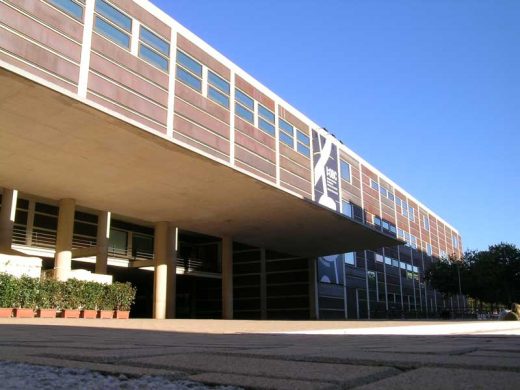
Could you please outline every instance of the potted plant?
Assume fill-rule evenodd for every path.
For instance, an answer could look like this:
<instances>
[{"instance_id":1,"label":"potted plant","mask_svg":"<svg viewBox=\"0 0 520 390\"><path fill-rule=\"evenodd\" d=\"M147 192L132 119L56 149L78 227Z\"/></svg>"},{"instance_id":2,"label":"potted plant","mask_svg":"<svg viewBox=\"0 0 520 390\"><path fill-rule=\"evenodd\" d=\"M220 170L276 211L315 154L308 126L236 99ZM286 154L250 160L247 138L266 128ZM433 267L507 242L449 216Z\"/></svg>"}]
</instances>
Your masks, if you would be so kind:
<instances>
[{"instance_id":1,"label":"potted plant","mask_svg":"<svg viewBox=\"0 0 520 390\"><path fill-rule=\"evenodd\" d=\"M84 282L83 287L81 290L81 303L82 309L81 314L81 318L90 319L94 319L97 317L97 313L100 300L101 300L103 291L101 283L91 282Z\"/></svg>"},{"instance_id":2,"label":"potted plant","mask_svg":"<svg viewBox=\"0 0 520 390\"><path fill-rule=\"evenodd\" d=\"M125 283L114 282L111 287L113 297L115 313L114 314L114 318L121 319L128 319L131 306L134 302L136 293L136 289L129 282Z\"/></svg>"},{"instance_id":3,"label":"potted plant","mask_svg":"<svg viewBox=\"0 0 520 390\"><path fill-rule=\"evenodd\" d=\"M57 309L61 307L61 303L62 299L61 294L62 293L61 288L60 282L53 279L42 279L39 284L39 288L37 292L37 297L36 301L37 307L37 317L44 318L55 318L56 316Z\"/></svg>"},{"instance_id":4,"label":"potted plant","mask_svg":"<svg viewBox=\"0 0 520 390\"><path fill-rule=\"evenodd\" d=\"M61 315L64 318L80 318L80 311L81 301L80 303L81 290L83 286L81 282L75 279L70 279L65 282L61 283L61 287L63 300L62 304L63 308Z\"/></svg>"},{"instance_id":5,"label":"potted plant","mask_svg":"<svg viewBox=\"0 0 520 390\"><path fill-rule=\"evenodd\" d=\"M12 315L15 298L16 290L16 282L14 279L14 277L5 273L0 273L0 318L10 318Z\"/></svg>"},{"instance_id":6,"label":"potted plant","mask_svg":"<svg viewBox=\"0 0 520 390\"><path fill-rule=\"evenodd\" d=\"M36 301L38 285L38 279L25 276L14 280L16 280L15 309L14 308L15 317L20 318L34 318L34 310L36 306Z\"/></svg>"},{"instance_id":7,"label":"potted plant","mask_svg":"<svg viewBox=\"0 0 520 390\"><path fill-rule=\"evenodd\" d=\"M100 289L102 292L101 300L100 298L98 308L99 309L98 314L98 318L105 319L110 319L114 318L114 302L113 298L112 285L102 285Z\"/></svg>"}]
</instances>

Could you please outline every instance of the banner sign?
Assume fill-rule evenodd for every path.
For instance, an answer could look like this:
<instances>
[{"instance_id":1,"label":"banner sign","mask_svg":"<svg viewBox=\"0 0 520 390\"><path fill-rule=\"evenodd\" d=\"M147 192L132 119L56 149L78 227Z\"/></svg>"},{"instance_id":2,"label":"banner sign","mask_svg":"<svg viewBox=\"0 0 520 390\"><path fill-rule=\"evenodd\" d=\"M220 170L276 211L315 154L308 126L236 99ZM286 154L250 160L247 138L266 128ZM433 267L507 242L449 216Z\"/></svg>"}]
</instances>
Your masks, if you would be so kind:
<instances>
[{"instance_id":1,"label":"banner sign","mask_svg":"<svg viewBox=\"0 0 520 390\"><path fill-rule=\"evenodd\" d=\"M313 155L314 175L313 179L314 185L315 201L319 204L339 212L340 207L338 163L338 151L337 146L333 143L333 139L330 135L326 137L313 130Z\"/></svg>"}]
</instances>

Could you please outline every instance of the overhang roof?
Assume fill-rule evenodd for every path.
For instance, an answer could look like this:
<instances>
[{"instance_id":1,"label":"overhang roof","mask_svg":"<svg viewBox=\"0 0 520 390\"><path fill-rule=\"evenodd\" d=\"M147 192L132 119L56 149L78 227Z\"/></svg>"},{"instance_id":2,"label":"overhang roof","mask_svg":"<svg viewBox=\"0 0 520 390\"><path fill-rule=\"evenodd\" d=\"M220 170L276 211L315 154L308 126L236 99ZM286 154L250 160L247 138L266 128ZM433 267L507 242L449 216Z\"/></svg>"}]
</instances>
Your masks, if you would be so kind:
<instances>
[{"instance_id":1,"label":"overhang roof","mask_svg":"<svg viewBox=\"0 0 520 390\"><path fill-rule=\"evenodd\" d=\"M398 245L399 241L344 216L201 155L176 142L146 131L86 104L0 68L0 186L51 199L74 198L79 206L100 210L109 210L116 214L148 222L169 221L182 229L218 236L231 236L235 241L307 257Z\"/></svg>"}]
</instances>

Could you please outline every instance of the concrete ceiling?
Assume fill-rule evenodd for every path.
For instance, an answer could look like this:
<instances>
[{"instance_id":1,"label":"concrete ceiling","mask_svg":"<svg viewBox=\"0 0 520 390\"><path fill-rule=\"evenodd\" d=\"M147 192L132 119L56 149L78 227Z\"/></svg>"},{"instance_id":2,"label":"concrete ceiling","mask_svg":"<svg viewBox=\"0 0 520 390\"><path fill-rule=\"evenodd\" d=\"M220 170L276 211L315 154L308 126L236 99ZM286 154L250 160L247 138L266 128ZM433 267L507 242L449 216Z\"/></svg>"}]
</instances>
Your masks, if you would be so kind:
<instances>
[{"instance_id":1,"label":"concrete ceiling","mask_svg":"<svg viewBox=\"0 0 520 390\"><path fill-rule=\"evenodd\" d=\"M2 69L0 73L0 186L51 199L74 198L78 205L99 210L109 210L116 214L148 222L169 221L182 229L218 236L232 236L235 241L308 257L395 245L400 242L341 215L267 184L156 135L150 133L68 97Z\"/></svg>"}]
</instances>

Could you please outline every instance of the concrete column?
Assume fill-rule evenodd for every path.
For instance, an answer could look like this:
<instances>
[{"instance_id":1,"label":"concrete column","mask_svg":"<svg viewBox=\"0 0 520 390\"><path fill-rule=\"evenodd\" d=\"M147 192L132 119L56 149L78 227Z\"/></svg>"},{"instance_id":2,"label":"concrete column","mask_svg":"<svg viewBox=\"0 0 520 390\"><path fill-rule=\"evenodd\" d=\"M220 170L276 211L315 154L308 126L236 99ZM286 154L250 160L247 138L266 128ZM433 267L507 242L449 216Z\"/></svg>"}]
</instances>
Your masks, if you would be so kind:
<instances>
[{"instance_id":1,"label":"concrete column","mask_svg":"<svg viewBox=\"0 0 520 390\"><path fill-rule=\"evenodd\" d=\"M157 319L174 318L175 314L175 280L176 258L176 229L171 228L169 222L159 222L155 224L154 241L154 259L155 263L154 284L154 298L153 317Z\"/></svg>"},{"instance_id":2,"label":"concrete column","mask_svg":"<svg viewBox=\"0 0 520 390\"><path fill-rule=\"evenodd\" d=\"M233 319L233 258L232 237L223 237L222 242L222 319Z\"/></svg>"},{"instance_id":3,"label":"concrete column","mask_svg":"<svg viewBox=\"0 0 520 390\"><path fill-rule=\"evenodd\" d=\"M266 270L266 252L265 248L261 248L260 251L260 289L261 311L261 319L267 319L267 284L266 277L267 279Z\"/></svg>"},{"instance_id":4,"label":"concrete column","mask_svg":"<svg viewBox=\"0 0 520 390\"><path fill-rule=\"evenodd\" d=\"M59 202L59 209L55 257L55 276L57 280L67 280L71 269L72 249L75 207L75 199L61 199Z\"/></svg>"},{"instance_id":5,"label":"concrete column","mask_svg":"<svg viewBox=\"0 0 520 390\"><path fill-rule=\"evenodd\" d=\"M17 190L9 189L3 189L2 198L2 205L0 213L0 251L10 251L12 243L13 233L18 192Z\"/></svg>"},{"instance_id":6,"label":"concrete column","mask_svg":"<svg viewBox=\"0 0 520 390\"><path fill-rule=\"evenodd\" d=\"M96 255L95 274L106 274L107 272L108 249L109 243L110 229L111 213L107 211L101 211L98 215L97 233L96 246Z\"/></svg>"},{"instance_id":7,"label":"concrete column","mask_svg":"<svg viewBox=\"0 0 520 390\"><path fill-rule=\"evenodd\" d=\"M309 272L309 305L310 319L315 320L319 319L319 315L317 283L317 258L309 258L308 262Z\"/></svg>"}]
</instances>

